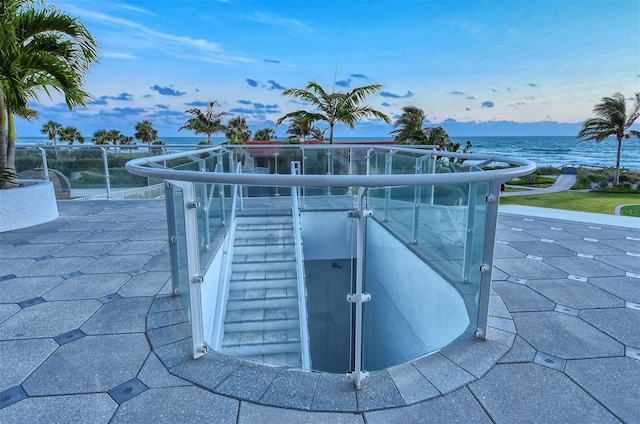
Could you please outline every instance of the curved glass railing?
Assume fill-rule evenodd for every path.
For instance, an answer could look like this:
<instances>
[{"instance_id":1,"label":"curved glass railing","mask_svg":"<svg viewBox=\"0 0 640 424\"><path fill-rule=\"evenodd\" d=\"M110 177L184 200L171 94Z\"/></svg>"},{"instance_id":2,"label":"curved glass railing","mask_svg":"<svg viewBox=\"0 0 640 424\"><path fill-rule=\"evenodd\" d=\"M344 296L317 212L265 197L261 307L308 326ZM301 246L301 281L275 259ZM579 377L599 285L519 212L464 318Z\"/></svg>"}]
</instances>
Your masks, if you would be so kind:
<instances>
[{"instance_id":1,"label":"curved glass railing","mask_svg":"<svg viewBox=\"0 0 640 424\"><path fill-rule=\"evenodd\" d=\"M192 152L133 159L125 167L132 174L156 180L165 180L174 292L182 297L192 325L194 358L212 349L228 354L290 366L346 374L359 386L368 374L430 353L458 340L486 336L490 284L500 186L508 180L535 172L535 164L526 160L495 156L444 152L412 146L324 145L282 145L215 146ZM300 320L300 298L306 296L306 315ZM303 350L310 351L310 365L306 367L301 359ZM304 250L304 271L295 261ZM293 225L292 206L300 212ZM305 289L300 289L300 273L304 273ZM299 164L291 174L291 162Z\"/></svg>"}]
</instances>

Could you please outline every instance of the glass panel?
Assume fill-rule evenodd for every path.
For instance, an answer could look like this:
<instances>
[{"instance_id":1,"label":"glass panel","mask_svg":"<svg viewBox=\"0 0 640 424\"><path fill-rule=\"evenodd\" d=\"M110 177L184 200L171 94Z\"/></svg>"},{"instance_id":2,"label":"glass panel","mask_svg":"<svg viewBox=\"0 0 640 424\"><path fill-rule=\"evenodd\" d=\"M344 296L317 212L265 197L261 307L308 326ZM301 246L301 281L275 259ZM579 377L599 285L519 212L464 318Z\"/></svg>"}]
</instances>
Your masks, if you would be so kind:
<instances>
[{"instance_id":1,"label":"glass panel","mask_svg":"<svg viewBox=\"0 0 640 424\"><path fill-rule=\"evenodd\" d=\"M166 183L166 192L167 220L170 243L169 243L171 266L172 285L174 293L179 295L181 304L186 316L191 322L187 253L187 245L185 224L184 205L183 193L182 189L172 184Z\"/></svg>"},{"instance_id":2,"label":"glass panel","mask_svg":"<svg viewBox=\"0 0 640 424\"><path fill-rule=\"evenodd\" d=\"M369 205L374 211L374 217L367 224L365 291L371 294L372 300L365 304L365 320L363 329L365 369L372 371L395 365L436 350L460 338L472 336L477 318L477 295L480 279L479 269L484 247L484 217L486 206L484 199L489 186L485 182L470 189L468 184L436 186L434 190L434 204L431 204L431 186L420 186L420 204L417 222L419 229L417 243L413 241L412 232L416 210L414 206L415 187L393 187L385 222L384 189L370 190ZM464 276L464 269L468 269L468 282ZM469 236L468 228L474 229Z\"/></svg>"}]
</instances>

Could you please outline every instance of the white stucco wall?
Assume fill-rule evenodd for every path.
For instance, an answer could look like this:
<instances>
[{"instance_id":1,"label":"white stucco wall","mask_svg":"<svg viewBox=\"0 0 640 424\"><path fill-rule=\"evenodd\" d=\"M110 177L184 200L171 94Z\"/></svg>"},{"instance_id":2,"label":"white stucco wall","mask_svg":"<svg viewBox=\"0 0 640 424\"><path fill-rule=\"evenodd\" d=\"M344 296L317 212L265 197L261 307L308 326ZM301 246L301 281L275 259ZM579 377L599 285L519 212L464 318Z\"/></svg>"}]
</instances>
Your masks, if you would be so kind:
<instances>
[{"instance_id":1,"label":"white stucco wall","mask_svg":"<svg viewBox=\"0 0 640 424\"><path fill-rule=\"evenodd\" d=\"M415 336L430 350L438 349L447 345L457 338L468 326L469 320L463 299L453 287L375 221L371 219L368 222L366 272L366 286L371 288L375 285L380 285L389 296L388 308L396 308L401 311ZM381 334L379 343L384 343L384 338ZM373 298L372 302L382 300Z\"/></svg>"},{"instance_id":2,"label":"white stucco wall","mask_svg":"<svg viewBox=\"0 0 640 424\"><path fill-rule=\"evenodd\" d=\"M19 182L30 184L23 187L0 190L0 232L30 227L36 225L48 222L55 219L59 216L58 211L53 184L51 182L42 180L20 180Z\"/></svg>"}]
</instances>

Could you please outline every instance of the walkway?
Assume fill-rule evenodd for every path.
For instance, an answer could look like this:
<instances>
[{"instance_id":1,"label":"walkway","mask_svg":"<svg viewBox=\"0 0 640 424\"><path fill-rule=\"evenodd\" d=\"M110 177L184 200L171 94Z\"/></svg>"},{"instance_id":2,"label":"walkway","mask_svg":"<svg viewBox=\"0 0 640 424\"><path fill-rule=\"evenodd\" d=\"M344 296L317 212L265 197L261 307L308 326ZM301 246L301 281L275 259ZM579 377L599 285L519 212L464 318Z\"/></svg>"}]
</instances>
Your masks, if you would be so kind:
<instances>
[{"instance_id":1,"label":"walkway","mask_svg":"<svg viewBox=\"0 0 640 424\"><path fill-rule=\"evenodd\" d=\"M60 202L60 219L36 227L0 234L0 422L120 423L125 422L222 422L236 423L292 422L385 423L396 422L451 422L488 423L559 422L640 423L640 331L640 225L603 216L601 223L584 223L560 219L501 213L498 228L492 302L491 342L472 340L464 350L455 346L410 364L373 375L359 392L340 376L318 373L303 374L211 354L197 361L190 360L184 348L189 341L187 325L170 291L164 203L160 201ZM478 345L484 355L472 353Z\"/></svg>"},{"instance_id":2,"label":"walkway","mask_svg":"<svg viewBox=\"0 0 640 424\"><path fill-rule=\"evenodd\" d=\"M507 197L514 196L521 196L542 194L546 194L569 190L576 183L577 175L577 168L568 166L563 168L562 173L550 187L542 188L531 188L520 186L511 186L522 190L516 191L505 192L501 195Z\"/></svg>"}]
</instances>

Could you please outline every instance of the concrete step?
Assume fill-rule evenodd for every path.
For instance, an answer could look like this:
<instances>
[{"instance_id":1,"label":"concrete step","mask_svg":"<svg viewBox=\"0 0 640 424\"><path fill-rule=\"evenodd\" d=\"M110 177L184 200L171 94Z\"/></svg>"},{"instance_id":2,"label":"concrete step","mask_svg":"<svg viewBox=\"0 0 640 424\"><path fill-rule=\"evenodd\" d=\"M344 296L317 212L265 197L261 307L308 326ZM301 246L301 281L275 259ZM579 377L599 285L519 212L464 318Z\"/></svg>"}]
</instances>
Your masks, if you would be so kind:
<instances>
[{"instance_id":1,"label":"concrete step","mask_svg":"<svg viewBox=\"0 0 640 424\"><path fill-rule=\"evenodd\" d=\"M243 357L254 357L258 355L267 355L285 353L296 353L300 354L300 342L293 342L291 343L258 344L254 345L232 346L223 347L220 351L224 354Z\"/></svg>"},{"instance_id":2,"label":"concrete step","mask_svg":"<svg viewBox=\"0 0 640 424\"><path fill-rule=\"evenodd\" d=\"M228 300L227 305L227 312L236 311L261 310L294 308L297 310L298 305L296 298L278 298L276 299L268 299L246 300Z\"/></svg>"},{"instance_id":3,"label":"concrete step","mask_svg":"<svg viewBox=\"0 0 640 424\"><path fill-rule=\"evenodd\" d=\"M236 223L236 231L264 231L285 230L293 228L293 220L285 223Z\"/></svg>"},{"instance_id":4,"label":"concrete step","mask_svg":"<svg viewBox=\"0 0 640 424\"><path fill-rule=\"evenodd\" d=\"M292 215L257 215L251 216L239 215L236 219L236 223L241 225L250 224L262 225L263 224L277 224L290 223L294 221Z\"/></svg>"},{"instance_id":5,"label":"concrete step","mask_svg":"<svg viewBox=\"0 0 640 424\"><path fill-rule=\"evenodd\" d=\"M233 279L232 277L230 286L230 290L242 290L265 289L280 289L284 288L297 287L297 281L295 278L283 279L274 279L252 280L247 280L243 278ZM243 273L239 273L235 276L240 277Z\"/></svg>"},{"instance_id":6,"label":"concrete step","mask_svg":"<svg viewBox=\"0 0 640 424\"><path fill-rule=\"evenodd\" d=\"M258 240L248 239L243 239L246 241L250 241L253 243L239 244L234 244L234 255L243 255L264 254L266 250L269 253L276 253L295 254L295 246L292 238L290 243L283 241L282 243L266 246L266 240L262 243L258 243Z\"/></svg>"},{"instance_id":7,"label":"concrete step","mask_svg":"<svg viewBox=\"0 0 640 424\"><path fill-rule=\"evenodd\" d=\"M285 238L291 238L293 234L293 226L289 228L273 229L264 230L266 229L255 229L251 228L247 229L236 229L235 235L236 239L267 239L267 244L277 244L278 241L281 245Z\"/></svg>"},{"instance_id":8,"label":"concrete step","mask_svg":"<svg viewBox=\"0 0 640 424\"><path fill-rule=\"evenodd\" d=\"M245 273L254 272L258 272L262 273L271 272L293 271L295 274L296 268L295 256L293 260L268 262L236 262L232 262L232 273L245 272ZM259 277L252 278L253 279L263 279Z\"/></svg>"},{"instance_id":9,"label":"concrete step","mask_svg":"<svg viewBox=\"0 0 640 424\"><path fill-rule=\"evenodd\" d=\"M295 352L291 353L282 353L259 355L249 356L244 358L250 359L256 361L265 362L271 364L275 364L284 365L288 367L294 368L298 368L298 369L302 367L302 358L300 352Z\"/></svg>"},{"instance_id":10,"label":"concrete step","mask_svg":"<svg viewBox=\"0 0 640 424\"><path fill-rule=\"evenodd\" d=\"M268 246L269 248L273 248L277 246L283 246L283 249L293 245L295 249L293 234L292 231L290 237L268 239L264 238L240 238L236 237L234 241L234 249L241 247L245 247L254 246L259 247L263 249Z\"/></svg>"},{"instance_id":11,"label":"concrete step","mask_svg":"<svg viewBox=\"0 0 640 424\"><path fill-rule=\"evenodd\" d=\"M229 333L246 332L252 332L282 330L295 329L299 332L299 321L296 319L286 319L284 320L275 320L263 321L245 322L229 323L224 325L225 334Z\"/></svg>"},{"instance_id":12,"label":"concrete step","mask_svg":"<svg viewBox=\"0 0 640 424\"><path fill-rule=\"evenodd\" d=\"M263 288L249 289L241 287L232 286L228 298L230 300L259 300L276 299L297 298L298 290L296 286L292 287L285 287Z\"/></svg>"}]
</instances>

